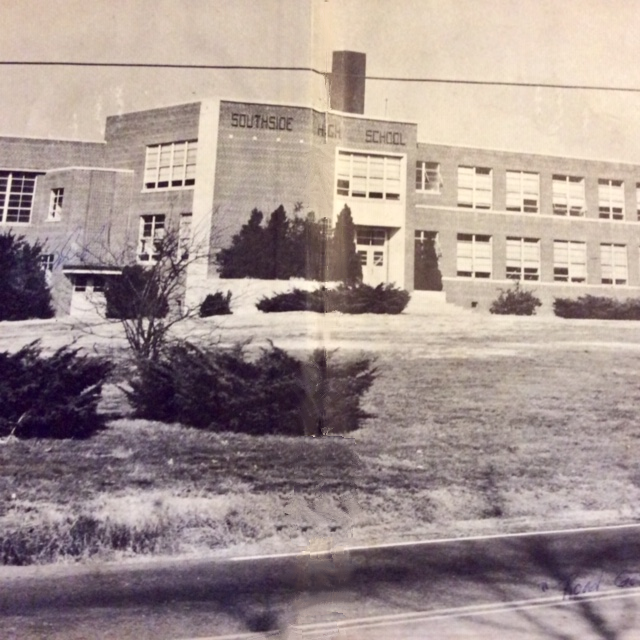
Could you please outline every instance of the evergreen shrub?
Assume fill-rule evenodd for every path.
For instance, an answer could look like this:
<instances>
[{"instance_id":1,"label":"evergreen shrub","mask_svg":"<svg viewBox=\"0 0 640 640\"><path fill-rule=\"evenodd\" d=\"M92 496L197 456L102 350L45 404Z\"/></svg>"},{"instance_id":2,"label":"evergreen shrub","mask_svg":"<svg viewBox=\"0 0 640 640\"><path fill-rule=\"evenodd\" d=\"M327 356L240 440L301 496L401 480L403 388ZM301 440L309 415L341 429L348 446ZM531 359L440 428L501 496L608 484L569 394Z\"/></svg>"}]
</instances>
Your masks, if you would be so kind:
<instances>
[{"instance_id":1,"label":"evergreen shrub","mask_svg":"<svg viewBox=\"0 0 640 640\"><path fill-rule=\"evenodd\" d=\"M178 422L204 430L237 432L255 435L320 435L353 431L367 415L360 407L361 396L370 388L378 372L368 357L348 362L339 362L324 350L316 350L307 360L300 360L273 346L263 349L257 358L251 360L242 346L226 349L205 350L187 342L170 345L158 360L140 362L128 393L129 399L139 417L166 422Z\"/></svg>"},{"instance_id":2,"label":"evergreen shrub","mask_svg":"<svg viewBox=\"0 0 640 640\"><path fill-rule=\"evenodd\" d=\"M166 316L169 310L167 296L162 294L160 290L159 274L157 270L146 268L141 265L132 265L123 267L121 275L113 278L108 281L105 288L106 310L106 317L110 319L129 320L151 317L156 318L161 318Z\"/></svg>"},{"instance_id":3,"label":"evergreen shrub","mask_svg":"<svg viewBox=\"0 0 640 640\"><path fill-rule=\"evenodd\" d=\"M540 299L531 292L522 289L518 281L513 288L505 290L501 289L498 297L493 302L490 307L490 313L502 315L511 315L528 316L535 315L537 307L543 306Z\"/></svg>"},{"instance_id":4,"label":"evergreen shrub","mask_svg":"<svg viewBox=\"0 0 640 640\"><path fill-rule=\"evenodd\" d=\"M36 340L13 354L0 351L0 437L13 435L19 438L81 438L89 436L102 426L97 411L102 386L112 367L108 361L99 358L79 355L78 350L65 346L49 356L42 355L40 344Z\"/></svg>"},{"instance_id":5,"label":"evergreen shrub","mask_svg":"<svg viewBox=\"0 0 640 640\"><path fill-rule=\"evenodd\" d=\"M232 295L231 291L228 291L226 295L219 291L212 294L208 294L200 305L199 313L200 317L208 317L218 315L225 315L232 314L230 303Z\"/></svg>"},{"instance_id":6,"label":"evergreen shrub","mask_svg":"<svg viewBox=\"0 0 640 640\"><path fill-rule=\"evenodd\" d=\"M380 284L374 287L362 283L354 285L341 285L331 289L323 287L310 292L297 289L270 297L263 297L256 305L259 310L265 312L308 311L323 313L336 311L351 314L373 313L378 314L399 314L405 309L410 299L410 294L405 290L398 288L391 284Z\"/></svg>"},{"instance_id":7,"label":"evergreen shrub","mask_svg":"<svg viewBox=\"0 0 640 640\"><path fill-rule=\"evenodd\" d=\"M9 232L0 234L0 321L16 321L34 318L46 319L54 316L54 311L51 304L51 296L41 264L42 247L39 243L29 244L23 236L16 236Z\"/></svg>"},{"instance_id":8,"label":"evergreen shrub","mask_svg":"<svg viewBox=\"0 0 640 640\"><path fill-rule=\"evenodd\" d=\"M576 299L564 298L556 298L553 304L554 314L562 318L585 319L628 320L640 320L640 299L634 299L630 298L623 301L605 297L586 295Z\"/></svg>"}]
</instances>

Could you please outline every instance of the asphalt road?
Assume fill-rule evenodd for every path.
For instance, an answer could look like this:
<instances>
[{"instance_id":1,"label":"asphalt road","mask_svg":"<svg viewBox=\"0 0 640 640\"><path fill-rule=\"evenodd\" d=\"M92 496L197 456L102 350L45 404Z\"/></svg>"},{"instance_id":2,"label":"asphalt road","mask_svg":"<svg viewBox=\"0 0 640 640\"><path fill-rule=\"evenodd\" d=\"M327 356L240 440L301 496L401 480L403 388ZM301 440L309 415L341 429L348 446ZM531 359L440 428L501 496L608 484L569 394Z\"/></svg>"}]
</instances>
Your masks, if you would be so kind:
<instances>
[{"instance_id":1,"label":"asphalt road","mask_svg":"<svg viewBox=\"0 0 640 640\"><path fill-rule=\"evenodd\" d=\"M426 543L337 550L327 553L245 559L154 563L0 571L0 637L22 639L40 638L72 640L102 638L128 639L210 637L227 633L289 629L291 638L295 626L317 634L300 637L360 637L350 620L359 619L369 629L365 637L410 638L409 629L394 637L391 624L411 623L417 629L426 624L451 625L456 618L492 620L493 639L503 620L506 629L512 628L514 615L520 622L540 618L546 638L607 638L640 637L640 617L636 620L635 611L638 600L630 597L640 585L640 526L430 542ZM572 629L584 629L578 636L565 629L555 629L553 620ZM490 609L523 602L521 610ZM444 610L449 618L433 617ZM601 599L615 597L615 605ZM330 635L341 628L344 635ZM420 637L449 637L439 634Z\"/></svg>"}]
</instances>

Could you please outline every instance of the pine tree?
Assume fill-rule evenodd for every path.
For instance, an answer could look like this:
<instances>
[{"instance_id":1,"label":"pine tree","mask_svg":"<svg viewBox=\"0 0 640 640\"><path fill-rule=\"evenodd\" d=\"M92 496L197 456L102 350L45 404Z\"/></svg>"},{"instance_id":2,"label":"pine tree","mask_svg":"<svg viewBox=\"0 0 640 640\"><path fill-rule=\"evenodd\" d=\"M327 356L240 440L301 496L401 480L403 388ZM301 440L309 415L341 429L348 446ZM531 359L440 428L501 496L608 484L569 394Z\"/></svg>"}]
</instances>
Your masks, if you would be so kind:
<instances>
[{"instance_id":1,"label":"pine tree","mask_svg":"<svg viewBox=\"0 0 640 640\"><path fill-rule=\"evenodd\" d=\"M220 275L224 278L242 278L246 277L267 278L268 265L270 258L265 229L262 227L263 213L257 209L253 209L249 220L233 238L231 246L220 251L217 255L217 260L220 267Z\"/></svg>"},{"instance_id":2,"label":"pine tree","mask_svg":"<svg viewBox=\"0 0 640 640\"><path fill-rule=\"evenodd\" d=\"M338 217L330 246L328 265L328 279L333 280L339 280L351 286L362 280L362 267L356 250L355 235L355 227L350 208L345 204Z\"/></svg>"}]
</instances>

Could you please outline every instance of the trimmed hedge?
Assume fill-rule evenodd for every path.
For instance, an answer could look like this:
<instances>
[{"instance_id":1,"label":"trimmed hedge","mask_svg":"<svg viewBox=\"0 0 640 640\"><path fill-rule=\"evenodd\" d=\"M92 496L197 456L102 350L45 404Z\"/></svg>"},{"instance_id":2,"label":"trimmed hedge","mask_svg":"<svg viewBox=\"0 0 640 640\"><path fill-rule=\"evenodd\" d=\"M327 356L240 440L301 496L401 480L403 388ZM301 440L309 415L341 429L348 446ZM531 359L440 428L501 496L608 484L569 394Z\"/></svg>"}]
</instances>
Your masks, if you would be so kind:
<instances>
[{"instance_id":1,"label":"trimmed hedge","mask_svg":"<svg viewBox=\"0 0 640 640\"><path fill-rule=\"evenodd\" d=\"M226 295L219 291L213 294L208 294L200 305L199 313L200 317L208 317L218 315L227 315L232 314L230 303L232 295L231 291L228 291Z\"/></svg>"},{"instance_id":2,"label":"trimmed hedge","mask_svg":"<svg viewBox=\"0 0 640 640\"><path fill-rule=\"evenodd\" d=\"M338 362L324 350L317 350L306 360L302 361L273 346L262 350L257 359L250 360L241 345L231 349L205 350L185 341L168 347L158 361L140 361L135 378L130 381L129 399L138 417L165 422L179 422L199 429L237 432L255 435L318 435L349 432L358 428L360 421L368 416L360 407L361 396L369 389L378 374L370 359L364 358L349 362Z\"/></svg>"},{"instance_id":3,"label":"trimmed hedge","mask_svg":"<svg viewBox=\"0 0 640 640\"><path fill-rule=\"evenodd\" d=\"M501 289L498 297L493 302L489 310L491 314L508 315L531 316L536 314L536 308L542 306L540 299L531 292L522 289L518 281L513 288L505 290Z\"/></svg>"},{"instance_id":4,"label":"trimmed hedge","mask_svg":"<svg viewBox=\"0 0 640 640\"><path fill-rule=\"evenodd\" d=\"M380 284L375 287L360 283L356 285L341 285L333 289L322 287L314 291L307 291L296 289L290 292L275 295L271 297L263 297L256 305L259 310L265 312L310 311L321 313L326 313L335 311L351 314L373 313L378 314L399 314L405 309L410 299L410 295L407 291L398 288L391 284Z\"/></svg>"},{"instance_id":5,"label":"trimmed hedge","mask_svg":"<svg viewBox=\"0 0 640 640\"><path fill-rule=\"evenodd\" d=\"M623 301L605 297L586 295L576 299L558 298L554 300L553 307L555 315L563 318L586 319L629 320L640 320L640 299L629 298Z\"/></svg>"},{"instance_id":6,"label":"trimmed hedge","mask_svg":"<svg viewBox=\"0 0 640 640\"><path fill-rule=\"evenodd\" d=\"M102 385L112 368L112 364L100 358L78 355L78 350L65 346L50 356L42 356L40 343L36 340L13 354L0 352L0 437L13 435L19 438L81 438L89 436L102 426L97 411Z\"/></svg>"}]
</instances>

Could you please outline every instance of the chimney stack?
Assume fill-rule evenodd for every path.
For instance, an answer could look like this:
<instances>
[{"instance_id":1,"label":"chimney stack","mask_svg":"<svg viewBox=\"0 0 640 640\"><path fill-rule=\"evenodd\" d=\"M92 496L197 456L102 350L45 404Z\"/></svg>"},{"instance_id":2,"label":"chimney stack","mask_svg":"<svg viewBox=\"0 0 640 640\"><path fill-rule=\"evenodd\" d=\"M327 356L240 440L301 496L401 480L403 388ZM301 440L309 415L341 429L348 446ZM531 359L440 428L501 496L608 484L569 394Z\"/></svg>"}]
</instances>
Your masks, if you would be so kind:
<instances>
[{"instance_id":1,"label":"chimney stack","mask_svg":"<svg viewBox=\"0 0 640 640\"><path fill-rule=\"evenodd\" d=\"M364 115L366 64L366 54L352 51L334 51L333 55L330 88L330 107L334 110Z\"/></svg>"}]
</instances>

